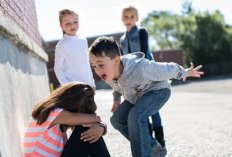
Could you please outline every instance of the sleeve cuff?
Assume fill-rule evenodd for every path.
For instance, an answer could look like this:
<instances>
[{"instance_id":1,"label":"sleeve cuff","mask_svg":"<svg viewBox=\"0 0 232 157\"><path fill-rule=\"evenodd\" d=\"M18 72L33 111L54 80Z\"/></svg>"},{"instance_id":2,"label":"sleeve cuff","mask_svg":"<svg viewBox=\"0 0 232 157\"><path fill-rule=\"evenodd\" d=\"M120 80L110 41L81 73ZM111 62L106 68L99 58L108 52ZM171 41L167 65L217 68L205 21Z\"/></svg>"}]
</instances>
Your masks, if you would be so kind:
<instances>
[{"instance_id":1,"label":"sleeve cuff","mask_svg":"<svg viewBox=\"0 0 232 157\"><path fill-rule=\"evenodd\" d=\"M184 69L184 71L182 77L183 78L187 77L189 74L189 70L188 69Z\"/></svg>"},{"instance_id":2,"label":"sleeve cuff","mask_svg":"<svg viewBox=\"0 0 232 157\"><path fill-rule=\"evenodd\" d=\"M121 94L116 92L113 92L113 95L114 101L121 101Z\"/></svg>"}]
</instances>

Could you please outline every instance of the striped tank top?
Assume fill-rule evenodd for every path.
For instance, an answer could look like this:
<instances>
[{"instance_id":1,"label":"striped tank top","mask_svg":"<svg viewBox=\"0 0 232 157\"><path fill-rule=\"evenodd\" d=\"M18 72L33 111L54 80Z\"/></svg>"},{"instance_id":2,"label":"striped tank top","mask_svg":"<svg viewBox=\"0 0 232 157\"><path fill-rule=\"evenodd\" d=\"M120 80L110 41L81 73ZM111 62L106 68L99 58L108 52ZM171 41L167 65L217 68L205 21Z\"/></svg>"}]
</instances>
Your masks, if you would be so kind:
<instances>
[{"instance_id":1,"label":"striped tank top","mask_svg":"<svg viewBox=\"0 0 232 157\"><path fill-rule=\"evenodd\" d=\"M37 125L36 121L32 118L30 118L25 134L24 139L24 157L60 157L64 147L67 141L67 135L60 130L60 125L58 124L48 129L48 128L52 122L59 114L63 109L56 109L50 113L48 118L45 122L40 125Z\"/></svg>"}]
</instances>

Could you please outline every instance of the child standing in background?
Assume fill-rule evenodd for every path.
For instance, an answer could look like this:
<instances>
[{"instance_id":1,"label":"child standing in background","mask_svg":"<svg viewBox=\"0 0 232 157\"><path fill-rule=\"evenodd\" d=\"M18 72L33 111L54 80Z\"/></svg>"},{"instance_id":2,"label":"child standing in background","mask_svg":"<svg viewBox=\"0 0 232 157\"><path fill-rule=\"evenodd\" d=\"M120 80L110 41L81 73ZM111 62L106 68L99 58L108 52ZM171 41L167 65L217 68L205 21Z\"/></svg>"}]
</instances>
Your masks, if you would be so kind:
<instances>
[{"instance_id":1,"label":"child standing in background","mask_svg":"<svg viewBox=\"0 0 232 157\"><path fill-rule=\"evenodd\" d=\"M60 40L57 45L55 51L55 63L54 67L55 73L61 85L71 82L75 81L84 82L88 84L95 90L95 85L89 61L89 57L87 53L88 48L87 39L76 34L79 28L79 18L78 14L73 11L66 9L59 11L59 15L60 27L62 28L63 32L63 39Z\"/></svg>"},{"instance_id":2,"label":"child standing in background","mask_svg":"<svg viewBox=\"0 0 232 157\"><path fill-rule=\"evenodd\" d=\"M136 52L142 52L145 54L145 58L149 59L150 60L154 60L154 59L149 48L148 33L146 29L142 27L138 27L136 24L136 23L139 19L138 10L133 6L129 6L122 9L122 15L121 19L124 24L126 28L126 32L124 34L120 39L120 44L122 52L122 55L124 55Z\"/></svg>"},{"instance_id":3,"label":"child standing in background","mask_svg":"<svg viewBox=\"0 0 232 157\"><path fill-rule=\"evenodd\" d=\"M120 42L121 49L122 51L122 55L124 55L136 52L143 52L146 58L150 60L154 60L150 50L149 47L148 37L148 33L146 29L141 27L136 26L136 22L139 20L138 9L133 6L129 6L122 9L122 15L121 19L124 24L126 28L126 30L125 34L121 37ZM152 120L152 126L149 126L149 131L152 136L152 130L154 131L156 140L162 145L162 148L165 148L165 144L163 128L161 121L161 118L159 112L155 113L157 114L151 116ZM115 107L121 103L119 102L114 102L114 108L117 108Z\"/></svg>"}]
</instances>

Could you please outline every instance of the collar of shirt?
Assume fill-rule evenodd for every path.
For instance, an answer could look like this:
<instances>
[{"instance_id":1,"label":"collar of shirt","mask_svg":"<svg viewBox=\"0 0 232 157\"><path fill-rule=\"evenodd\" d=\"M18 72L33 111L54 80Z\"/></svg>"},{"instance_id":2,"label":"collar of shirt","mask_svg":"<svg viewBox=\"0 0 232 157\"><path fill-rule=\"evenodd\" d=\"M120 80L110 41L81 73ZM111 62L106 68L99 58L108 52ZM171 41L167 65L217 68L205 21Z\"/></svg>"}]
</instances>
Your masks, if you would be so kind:
<instances>
[{"instance_id":1,"label":"collar of shirt","mask_svg":"<svg viewBox=\"0 0 232 157\"><path fill-rule=\"evenodd\" d=\"M64 36L64 38L70 39L78 37L78 35L72 36L69 35L65 33Z\"/></svg>"},{"instance_id":2,"label":"collar of shirt","mask_svg":"<svg viewBox=\"0 0 232 157\"><path fill-rule=\"evenodd\" d=\"M129 37L138 30L138 27L136 25L128 32L126 32L126 36Z\"/></svg>"}]
</instances>

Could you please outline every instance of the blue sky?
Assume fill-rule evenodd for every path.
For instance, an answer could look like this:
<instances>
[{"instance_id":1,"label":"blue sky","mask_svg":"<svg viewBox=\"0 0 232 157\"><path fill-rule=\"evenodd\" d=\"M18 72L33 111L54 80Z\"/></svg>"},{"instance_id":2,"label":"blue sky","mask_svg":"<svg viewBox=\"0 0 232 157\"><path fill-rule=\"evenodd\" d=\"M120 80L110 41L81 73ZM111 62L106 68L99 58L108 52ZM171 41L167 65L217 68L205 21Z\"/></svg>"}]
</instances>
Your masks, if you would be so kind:
<instances>
[{"instance_id":1,"label":"blue sky","mask_svg":"<svg viewBox=\"0 0 232 157\"><path fill-rule=\"evenodd\" d=\"M181 0L127 0L125 3L125 0L35 0L36 10L37 13L39 30L41 35L45 41L57 40L62 38L62 34L61 30L59 26L59 10L66 9L70 9L76 11L80 16L80 28L78 33L86 37L95 36L111 33L115 33L125 31L124 26L120 19L121 15L121 10L124 6L128 5L132 5L136 6L139 10L139 15L141 19L145 18L147 14L153 10L165 10L170 11L176 13L180 13L182 3L185 1ZM227 23L232 25L232 1L228 0L222 0L218 1L214 0L192 0L194 10L206 11L205 10L213 11L217 9L223 14Z\"/></svg>"}]
</instances>

